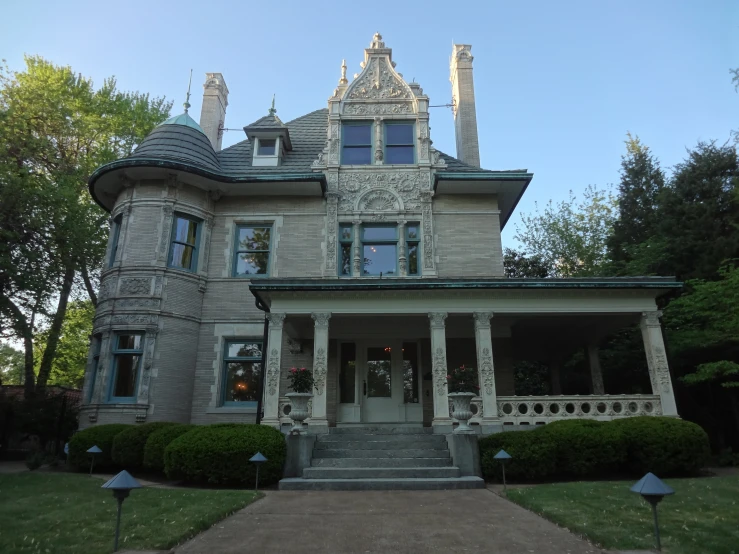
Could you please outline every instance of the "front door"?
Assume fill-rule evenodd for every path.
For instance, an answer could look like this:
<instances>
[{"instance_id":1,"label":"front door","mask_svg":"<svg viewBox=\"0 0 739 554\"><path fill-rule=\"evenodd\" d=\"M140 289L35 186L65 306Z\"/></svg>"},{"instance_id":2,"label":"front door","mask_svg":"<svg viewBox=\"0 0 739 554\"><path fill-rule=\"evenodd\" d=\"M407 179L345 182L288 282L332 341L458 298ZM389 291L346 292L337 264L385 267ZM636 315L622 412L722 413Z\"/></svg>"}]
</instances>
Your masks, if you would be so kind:
<instances>
[{"instance_id":1,"label":"front door","mask_svg":"<svg viewBox=\"0 0 739 554\"><path fill-rule=\"evenodd\" d=\"M395 422L399 420L398 408L402 401L402 387L398 381L399 365L397 360L400 349L395 341L386 341L382 343L367 344L363 350L365 375L362 385L362 406L363 422Z\"/></svg>"}]
</instances>

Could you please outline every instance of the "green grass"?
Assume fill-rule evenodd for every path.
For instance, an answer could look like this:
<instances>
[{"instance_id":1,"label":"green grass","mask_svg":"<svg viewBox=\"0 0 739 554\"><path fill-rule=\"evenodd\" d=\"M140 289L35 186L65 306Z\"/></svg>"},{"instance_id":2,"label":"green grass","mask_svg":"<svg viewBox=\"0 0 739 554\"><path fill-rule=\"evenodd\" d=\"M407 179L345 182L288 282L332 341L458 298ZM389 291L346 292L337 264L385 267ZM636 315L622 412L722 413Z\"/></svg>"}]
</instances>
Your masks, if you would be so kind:
<instances>
[{"instance_id":1,"label":"green grass","mask_svg":"<svg viewBox=\"0 0 739 554\"><path fill-rule=\"evenodd\" d=\"M60 554L85 552L87 554L112 552L117 505L111 492L101 488L102 480L81 475L45 473L23 473L19 474L0 475L0 552L5 554L33 552ZM132 491L123 507L119 549L167 549L193 536L256 499L258 495L252 491L143 488Z\"/></svg>"},{"instance_id":2,"label":"green grass","mask_svg":"<svg viewBox=\"0 0 739 554\"><path fill-rule=\"evenodd\" d=\"M652 509L639 495L628 491L633 482L616 482L580 482L553 484L508 490L509 499L582 536L606 548L613 549L651 549L654 545ZM666 498L659 504L658 511L663 551L673 554L739 554L739 476L710 478L665 480L675 491L674 495Z\"/></svg>"}]
</instances>

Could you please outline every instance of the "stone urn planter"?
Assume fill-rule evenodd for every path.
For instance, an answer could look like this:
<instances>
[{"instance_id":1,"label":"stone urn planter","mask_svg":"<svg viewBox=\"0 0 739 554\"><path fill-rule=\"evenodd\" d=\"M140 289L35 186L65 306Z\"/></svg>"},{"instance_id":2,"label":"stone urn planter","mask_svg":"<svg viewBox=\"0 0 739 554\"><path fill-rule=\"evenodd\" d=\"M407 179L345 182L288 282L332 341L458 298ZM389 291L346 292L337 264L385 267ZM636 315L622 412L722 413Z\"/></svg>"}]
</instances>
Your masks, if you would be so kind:
<instances>
[{"instance_id":1,"label":"stone urn planter","mask_svg":"<svg viewBox=\"0 0 739 554\"><path fill-rule=\"evenodd\" d=\"M308 404L313 395L312 393L300 393L292 392L285 395L290 399L291 409L289 416L293 422L293 426L290 430L290 434L302 434L305 432L303 428L303 421L309 417Z\"/></svg>"},{"instance_id":2,"label":"stone urn planter","mask_svg":"<svg viewBox=\"0 0 739 554\"><path fill-rule=\"evenodd\" d=\"M448 393L448 396L453 404L453 411L452 416L459 421L459 425L453 431L454 434L474 434L475 432L468 424L469 419L473 416L473 414L470 408L471 400L476 396L474 393L464 392Z\"/></svg>"}]
</instances>

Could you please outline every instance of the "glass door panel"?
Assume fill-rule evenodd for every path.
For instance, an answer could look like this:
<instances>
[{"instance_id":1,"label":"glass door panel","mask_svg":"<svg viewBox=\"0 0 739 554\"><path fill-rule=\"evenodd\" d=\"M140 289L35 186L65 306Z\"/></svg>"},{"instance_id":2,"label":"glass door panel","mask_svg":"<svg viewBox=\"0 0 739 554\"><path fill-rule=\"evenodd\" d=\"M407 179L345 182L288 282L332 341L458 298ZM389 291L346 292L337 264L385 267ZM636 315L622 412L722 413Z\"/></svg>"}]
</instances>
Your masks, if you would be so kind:
<instances>
[{"instance_id":1,"label":"glass door panel","mask_svg":"<svg viewBox=\"0 0 739 554\"><path fill-rule=\"evenodd\" d=\"M367 396L370 398L388 398L392 397L392 374L391 347L371 347L367 349Z\"/></svg>"}]
</instances>

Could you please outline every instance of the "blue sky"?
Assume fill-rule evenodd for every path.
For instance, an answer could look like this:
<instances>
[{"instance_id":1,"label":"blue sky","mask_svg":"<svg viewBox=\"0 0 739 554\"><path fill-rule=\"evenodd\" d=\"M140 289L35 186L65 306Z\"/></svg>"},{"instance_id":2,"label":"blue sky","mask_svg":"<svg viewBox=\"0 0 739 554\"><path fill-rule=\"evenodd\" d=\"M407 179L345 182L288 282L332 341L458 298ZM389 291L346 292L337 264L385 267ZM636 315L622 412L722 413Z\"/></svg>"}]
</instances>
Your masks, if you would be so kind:
<instances>
[{"instance_id":1,"label":"blue sky","mask_svg":"<svg viewBox=\"0 0 739 554\"><path fill-rule=\"evenodd\" d=\"M323 107L337 83L342 57L347 60L349 75L360 71L359 64L374 32L381 32L404 78L419 82L434 104L446 104L451 98L448 63L452 42L472 44L482 165L491 169L527 168L536 175L517 211L532 212L535 203L566 198L570 189L579 194L588 184L616 184L626 131L638 134L668 168L683 159L686 149L700 140L728 141L731 129L739 129L739 96L732 87L728 69L739 66L739 0L663 0L519 1L333 2L284 0L280 2L132 1L121 3L90 1L45 2L26 0L6 3L0 23L0 54L12 69L22 69L24 53L40 55L101 82L105 77L116 75L120 89L145 91L174 100L177 112L184 99L190 67L194 70L191 114L198 118L205 71L223 72L230 91L226 125L237 130L265 114L274 92L279 116L285 121ZM455 155L452 114L447 108L435 108L431 118L433 145L445 152ZM504 231L504 245L513 245L516 215ZM226 133L225 144L234 144L245 137L241 131Z\"/></svg>"}]
</instances>

